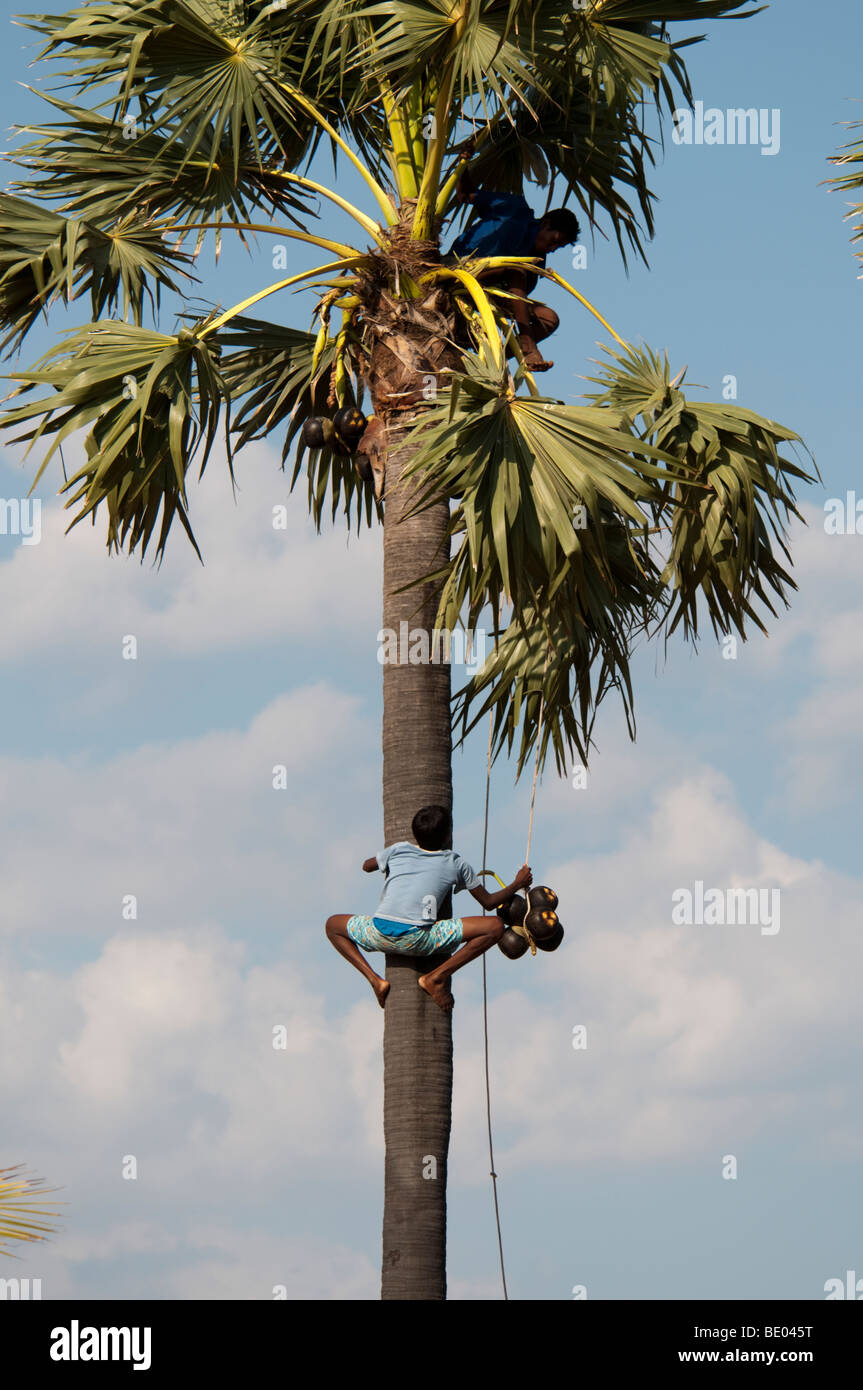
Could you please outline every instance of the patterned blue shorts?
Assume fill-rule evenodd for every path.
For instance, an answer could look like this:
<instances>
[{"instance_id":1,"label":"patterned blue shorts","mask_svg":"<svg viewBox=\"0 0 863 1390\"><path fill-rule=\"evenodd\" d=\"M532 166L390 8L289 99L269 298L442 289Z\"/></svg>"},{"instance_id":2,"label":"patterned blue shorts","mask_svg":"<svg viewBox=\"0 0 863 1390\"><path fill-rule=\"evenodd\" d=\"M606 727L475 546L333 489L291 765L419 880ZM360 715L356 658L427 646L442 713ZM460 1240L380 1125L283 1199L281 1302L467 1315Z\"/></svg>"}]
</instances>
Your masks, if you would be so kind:
<instances>
[{"instance_id":1,"label":"patterned blue shorts","mask_svg":"<svg viewBox=\"0 0 863 1390\"><path fill-rule=\"evenodd\" d=\"M464 941L462 919L446 919L438 921L428 927L416 927L402 935L394 936L385 935L376 928L372 916L354 915L348 920L346 928L347 934L361 949L399 954L423 956L454 949Z\"/></svg>"}]
</instances>

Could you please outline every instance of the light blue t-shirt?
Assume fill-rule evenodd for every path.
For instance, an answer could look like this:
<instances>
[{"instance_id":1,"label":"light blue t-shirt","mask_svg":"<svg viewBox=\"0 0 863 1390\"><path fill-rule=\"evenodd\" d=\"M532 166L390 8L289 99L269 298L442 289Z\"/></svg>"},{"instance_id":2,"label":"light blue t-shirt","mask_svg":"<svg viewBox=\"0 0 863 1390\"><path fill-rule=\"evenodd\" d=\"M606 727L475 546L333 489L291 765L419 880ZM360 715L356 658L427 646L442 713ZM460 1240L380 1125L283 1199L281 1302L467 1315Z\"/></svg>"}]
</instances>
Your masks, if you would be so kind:
<instances>
[{"instance_id":1,"label":"light blue t-shirt","mask_svg":"<svg viewBox=\"0 0 863 1390\"><path fill-rule=\"evenodd\" d=\"M440 910L449 892L478 887L482 881L471 866L455 851L447 849L428 852L409 842L398 842L377 853L378 866L386 875L386 880L374 918L420 927L433 925L441 916Z\"/></svg>"}]
</instances>

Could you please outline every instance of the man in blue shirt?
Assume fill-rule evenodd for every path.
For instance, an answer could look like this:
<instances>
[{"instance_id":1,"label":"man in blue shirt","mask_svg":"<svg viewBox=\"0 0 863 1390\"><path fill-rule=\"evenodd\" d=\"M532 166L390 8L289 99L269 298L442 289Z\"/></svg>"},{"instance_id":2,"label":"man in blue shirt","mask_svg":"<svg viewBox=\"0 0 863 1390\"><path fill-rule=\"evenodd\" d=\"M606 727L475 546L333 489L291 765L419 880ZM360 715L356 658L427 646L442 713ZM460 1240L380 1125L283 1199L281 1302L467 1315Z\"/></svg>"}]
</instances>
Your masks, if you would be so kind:
<instances>
[{"instance_id":1,"label":"man in blue shirt","mask_svg":"<svg viewBox=\"0 0 863 1390\"><path fill-rule=\"evenodd\" d=\"M456 195L459 202L471 204L477 215L452 245L450 257L487 256L522 256L536 258L544 268L549 252L578 241L580 225L572 210L562 208L551 211L537 219L522 195L475 190L465 170L459 182ZM526 364L531 371L545 371L553 366L553 362L544 360L536 344L557 330L559 319L557 314L545 304L528 304L525 299L531 295L539 277L529 269L505 271L487 271L478 278L485 283L511 294L510 311L519 329L519 337Z\"/></svg>"},{"instance_id":2,"label":"man in blue shirt","mask_svg":"<svg viewBox=\"0 0 863 1390\"><path fill-rule=\"evenodd\" d=\"M439 910L452 892L467 888L484 909L494 911L533 880L529 866L523 866L509 886L495 893L488 892L471 866L455 851L445 848L451 839L452 821L447 809L432 805L421 809L411 822L415 844L399 841L363 862L364 872L382 871L387 876L374 917L340 914L329 917L325 931L335 948L370 981L382 1008L391 985L374 971L359 949L426 956L461 945L462 949L433 971L418 977L418 983L445 1012L454 1007L449 978L453 972L490 948L503 935L504 923L496 916L440 919Z\"/></svg>"}]
</instances>

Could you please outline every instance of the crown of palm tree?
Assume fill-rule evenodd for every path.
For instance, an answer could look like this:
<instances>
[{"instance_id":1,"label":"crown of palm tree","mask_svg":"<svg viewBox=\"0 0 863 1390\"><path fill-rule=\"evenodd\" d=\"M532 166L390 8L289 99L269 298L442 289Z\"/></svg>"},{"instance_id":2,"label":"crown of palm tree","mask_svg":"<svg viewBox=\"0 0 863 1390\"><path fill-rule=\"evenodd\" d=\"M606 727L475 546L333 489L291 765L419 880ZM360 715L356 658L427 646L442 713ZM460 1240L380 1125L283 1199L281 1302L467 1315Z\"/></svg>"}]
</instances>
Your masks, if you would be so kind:
<instances>
[{"instance_id":1,"label":"crown of palm tree","mask_svg":"<svg viewBox=\"0 0 863 1390\"><path fill-rule=\"evenodd\" d=\"M470 624L488 607L505 623L491 661L455 698L463 732L491 708L498 751L517 742L521 768L544 712L540 757L586 754L593 714L607 691L618 690L631 720L629 654L640 633L662 630L695 639L705 610L715 633L745 632L795 586L783 564L794 481L812 478L782 452L798 435L745 409L688 400L664 357L627 343L588 300L558 275L523 258L488 257L443 264L439 240L463 169L490 187L520 190L526 180L579 209L595 233L613 236L623 257L640 255L654 227L648 178L665 114L691 95L674 23L752 14L745 0L351 0L159 0L147 3L96 2L76 10L27 18L55 75L44 124L28 126L15 159L22 174L0 200L0 313L7 351L15 350L42 311L89 294L93 320L63 337L35 366L12 374L18 384L3 423L42 455L34 486L63 441L85 430L85 460L62 487L75 523L105 510L109 548L162 554L175 519L193 542L186 482L193 464L202 474L218 437L227 441L229 468L247 442L282 431L284 463L307 417L366 398L385 421L422 411L413 474L418 507L450 498L452 554L430 570L443 582L439 625ZM540 393L509 326L506 295L481 277L525 265L564 289L614 340L589 405L570 405ZM286 275L236 305L195 315L186 307L172 333L144 321L158 312L160 292L187 294L205 240L265 233L318 247L326 257L316 268ZM299 439L291 486L306 466L309 508L318 526L327 510L358 526L377 524L383 512L373 483L332 447L306 450ZM248 311L299 285L316 294L310 327L285 327ZM328 145L338 171L351 165L367 194L363 209L308 175L314 155ZM355 245L310 230L333 206L354 221Z\"/></svg>"}]
</instances>

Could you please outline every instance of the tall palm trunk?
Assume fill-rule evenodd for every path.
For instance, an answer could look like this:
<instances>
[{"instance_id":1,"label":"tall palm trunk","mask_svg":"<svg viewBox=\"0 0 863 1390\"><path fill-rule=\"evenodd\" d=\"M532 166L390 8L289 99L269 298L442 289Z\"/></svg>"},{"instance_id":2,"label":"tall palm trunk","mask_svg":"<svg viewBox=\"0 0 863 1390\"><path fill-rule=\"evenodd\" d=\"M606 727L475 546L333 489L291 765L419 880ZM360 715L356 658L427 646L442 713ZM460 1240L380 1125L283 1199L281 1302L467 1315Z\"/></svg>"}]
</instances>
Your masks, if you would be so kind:
<instances>
[{"instance_id":1,"label":"tall palm trunk","mask_svg":"<svg viewBox=\"0 0 863 1390\"><path fill-rule=\"evenodd\" d=\"M446 1295L446 1186L452 1088L452 1021L417 984L417 977L441 961L442 956L421 958L388 954L386 975L391 985L385 1008L384 1062L385 1197L383 1227L382 1299L443 1300ZM452 808L449 664L386 664L383 673L383 794L385 843L410 837L411 819L421 806L433 803ZM409 632L432 631L439 597L438 585L428 584L397 594L404 585L441 566L449 508L445 500L411 519L403 519L407 489L401 475L412 451L402 443L409 417L391 429L386 469L383 626L401 635L400 623L407 623ZM405 661L408 655L402 646L399 655Z\"/></svg>"}]
</instances>

